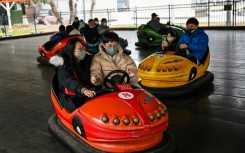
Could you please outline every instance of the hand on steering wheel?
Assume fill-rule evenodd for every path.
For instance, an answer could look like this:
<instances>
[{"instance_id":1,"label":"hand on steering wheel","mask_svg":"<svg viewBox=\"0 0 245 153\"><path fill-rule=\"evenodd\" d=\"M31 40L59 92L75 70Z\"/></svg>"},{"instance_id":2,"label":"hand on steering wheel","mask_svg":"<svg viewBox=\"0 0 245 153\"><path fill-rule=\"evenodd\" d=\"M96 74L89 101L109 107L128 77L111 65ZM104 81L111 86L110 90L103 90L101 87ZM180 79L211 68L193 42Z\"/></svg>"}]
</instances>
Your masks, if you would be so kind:
<instances>
[{"instance_id":1,"label":"hand on steering wheel","mask_svg":"<svg viewBox=\"0 0 245 153\"><path fill-rule=\"evenodd\" d=\"M127 72L122 70L114 70L112 71L105 76L104 81L103 83L106 88L108 88L107 82L108 83L112 86L115 87L116 84L126 83L128 84L130 80L130 78ZM124 81L126 77L126 81L124 82ZM123 75L120 75L121 74Z\"/></svg>"}]
</instances>

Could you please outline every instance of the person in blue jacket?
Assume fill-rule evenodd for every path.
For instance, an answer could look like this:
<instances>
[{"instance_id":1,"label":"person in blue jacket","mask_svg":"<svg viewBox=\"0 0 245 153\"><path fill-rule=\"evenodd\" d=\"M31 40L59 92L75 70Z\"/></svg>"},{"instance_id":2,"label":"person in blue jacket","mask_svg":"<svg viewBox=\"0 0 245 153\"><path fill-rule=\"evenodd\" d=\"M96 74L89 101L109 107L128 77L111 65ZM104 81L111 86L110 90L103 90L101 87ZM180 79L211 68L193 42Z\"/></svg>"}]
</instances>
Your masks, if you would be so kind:
<instances>
[{"instance_id":1,"label":"person in blue jacket","mask_svg":"<svg viewBox=\"0 0 245 153\"><path fill-rule=\"evenodd\" d=\"M178 42L178 46L177 44L178 49L185 50L186 54L186 57L198 65L202 59L208 47L208 43L209 39L207 34L206 34L202 28L198 27L199 25L199 21L195 18L191 17L193 18L189 18L186 23L187 31L188 32L183 33Z\"/></svg>"},{"instance_id":2,"label":"person in blue jacket","mask_svg":"<svg viewBox=\"0 0 245 153\"><path fill-rule=\"evenodd\" d=\"M66 37L65 28L65 26L64 25L60 25L59 28L59 32L58 32L51 36L50 41L52 46L53 46L57 43L62 39Z\"/></svg>"}]
</instances>

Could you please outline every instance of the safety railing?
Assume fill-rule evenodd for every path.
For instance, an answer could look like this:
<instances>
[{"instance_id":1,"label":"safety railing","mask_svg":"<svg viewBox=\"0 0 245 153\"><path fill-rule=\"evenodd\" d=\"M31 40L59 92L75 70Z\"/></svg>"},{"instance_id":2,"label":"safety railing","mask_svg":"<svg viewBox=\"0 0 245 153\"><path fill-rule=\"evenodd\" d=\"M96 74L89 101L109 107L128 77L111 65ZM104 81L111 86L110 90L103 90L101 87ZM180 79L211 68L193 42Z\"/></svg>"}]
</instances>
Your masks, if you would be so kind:
<instances>
[{"instance_id":1,"label":"safety railing","mask_svg":"<svg viewBox=\"0 0 245 153\"><path fill-rule=\"evenodd\" d=\"M1 37L18 36L23 35L44 33L57 31L60 24L66 25L71 24L75 16L79 17L79 19L83 19L86 23L91 17L95 18L96 16L99 20L102 18L106 18L110 27L113 28L136 28L142 24L146 23L151 19L151 15L153 12L159 15L161 23L165 23L169 22L176 25L185 26L186 20L190 17L195 17L199 20L200 26L205 27L245 27L245 0L226 0L222 2L193 3L192 4L174 5L170 5L150 7L136 7L132 8L116 9L90 10L86 10L79 12L59 12L60 22L54 15L46 14L39 15L37 14L26 15L21 19L18 17L2 15L0 18L1 28L0 35ZM11 21L11 25L8 24L10 19Z\"/></svg>"}]
</instances>

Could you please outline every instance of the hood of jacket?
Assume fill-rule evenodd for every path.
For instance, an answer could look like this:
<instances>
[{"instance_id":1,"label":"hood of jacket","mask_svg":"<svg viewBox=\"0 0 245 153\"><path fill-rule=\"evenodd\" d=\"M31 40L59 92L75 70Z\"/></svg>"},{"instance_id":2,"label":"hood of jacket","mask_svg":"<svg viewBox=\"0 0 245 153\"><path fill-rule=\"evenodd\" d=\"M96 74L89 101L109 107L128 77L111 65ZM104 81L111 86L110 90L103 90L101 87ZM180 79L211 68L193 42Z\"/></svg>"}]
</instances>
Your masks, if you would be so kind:
<instances>
[{"instance_id":1,"label":"hood of jacket","mask_svg":"<svg viewBox=\"0 0 245 153\"><path fill-rule=\"evenodd\" d=\"M57 67L60 66L62 66L64 64L64 60L63 57L56 55L54 56L53 56L49 59L49 63Z\"/></svg>"}]
</instances>

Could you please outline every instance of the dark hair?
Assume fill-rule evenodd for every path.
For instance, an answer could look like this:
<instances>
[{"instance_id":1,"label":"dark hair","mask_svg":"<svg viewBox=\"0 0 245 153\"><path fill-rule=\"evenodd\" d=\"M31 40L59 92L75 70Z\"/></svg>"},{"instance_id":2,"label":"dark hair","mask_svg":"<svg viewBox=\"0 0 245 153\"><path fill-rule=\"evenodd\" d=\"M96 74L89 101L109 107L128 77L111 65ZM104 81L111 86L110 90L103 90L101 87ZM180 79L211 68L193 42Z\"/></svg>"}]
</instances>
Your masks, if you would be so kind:
<instances>
[{"instance_id":1,"label":"dark hair","mask_svg":"<svg viewBox=\"0 0 245 153\"><path fill-rule=\"evenodd\" d=\"M94 18L94 21L99 21L98 18Z\"/></svg>"},{"instance_id":2,"label":"dark hair","mask_svg":"<svg viewBox=\"0 0 245 153\"><path fill-rule=\"evenodd\" d=\"M104 44L109 42L110 41L114 41L119 42L119 36L114 32L108 31L110 32L106 32L103 37L102 40Z\"/></svg>"},{"instance_id":3,"label":"dark hair","mask_svg":"<svg viewBox=\"0 0 245 153\"><path fill-rule=\"evenodd\" d=\"M107 21L107 19L106 18L102 18L101 21L101 23L105 21Z\"/></svg>"},{"instance_id":4,"label":"dark hair","mask_svg":"<svg viewBox=\"0 0 245 153\"><path fill-rule=\"evenodd\" d=\"M84 46L85 46L84 42L83 42L80 40L76 38L73 38L69 40L64 48L61 53L61 55L64 59L64 61L65 63L70 65L73 70L77 72L79 71L78 68L78 63L74 56L74 52L76 45L77 42L81 42L83 45Z\"/></svg>"},{"instance_id":5,"label":"dark hair","mask_svg":"<svg viewBox=\"0 0 245 153\"><path fill-rule=\"evenodd\" d=\"M168 33L173 37L174 37L178 38L178 34L175 30L171 29L167 32L168 35Z\"/></svg>"},{"instance_id":6,"label":"dark hair","mask_svg":"<svg viewBox=\"0 0 245 153\"><path fill-rule=\"evenodd\" d=\"M77 17L75 17L75 20L79 20L79 18Z\"/></svg>"},{"instance_id":7,"label":"dark hair","mask_svg":"<svg viewBox=\"0 0 245 153\"><path fill-rule=\"evenodd\" d=\"M76 29L71 25L67 25L66 28L66 34L69 34L72 30Z\"/></svg>"},{"instance_id":8,"label":"dark hair","mask_svg":"<svg viewBox=\"0 0 245 153\"><path fill-rule=\"evenodd\" d=\"M88 22L89 24L89 22L93 22L94 20L93 19L89 19Z\"/></svg>"},{"instance_id":9,"label":"dark hair","mask_svg":"<svg viewBox=\"0 0 245 153\"><path fill-rule=\"evenodd\" d=\"M196 18L192 17L193 18L189 18L186 23L186 25L191 24L199 25L199 22Z\"/></svg>"},{"instance_id":10,"label":"dark hair","mask_svg":"<svg viewBox=\"0 0 245 153\"><path fill-rule=\"evenodd\" d=\"M60 25L59 28L60 33L61 32L65 32L65 26L64 25Z\"/></svg>"}]
</instances>

